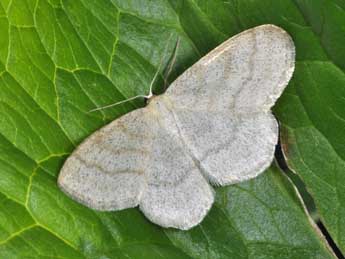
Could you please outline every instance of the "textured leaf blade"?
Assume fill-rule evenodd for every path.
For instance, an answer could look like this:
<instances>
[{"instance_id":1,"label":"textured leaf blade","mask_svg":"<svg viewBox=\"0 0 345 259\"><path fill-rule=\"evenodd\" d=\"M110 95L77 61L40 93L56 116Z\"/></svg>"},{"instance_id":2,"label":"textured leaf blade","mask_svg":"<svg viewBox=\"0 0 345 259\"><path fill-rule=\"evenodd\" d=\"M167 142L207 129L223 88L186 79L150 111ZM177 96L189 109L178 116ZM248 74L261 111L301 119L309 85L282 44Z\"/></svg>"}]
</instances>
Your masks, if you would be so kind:
<instances>
[{"instance_id":1,"label":"textured leaf blade","mask_svg":"<svg viewBox=\"0 0 345 259\"><path fill-rule=\"evenodd\" d=\"M344 208L345 196L345 159L345 79L344 70L345 66L344 59L345 54L342 42L345 41L342 24L345 20L344 4L340 1L314 1L312 5L307 1L295 1L306 22L318 39L319 43L323 50L325 57L320 60L312 60L304 59L297 63L297 69L291 85L276 107L277 114L281 119L283 128L282 133L282 140L285 155L291 168L302 177L309 191L312 195L321 218L333 238L343 252L345 248L345 212ZM303 48L300 52L307 50Z\"/></svg>"},{"instance_id":2,"label":"textured leaf blade","mask_svg":"<svg viewBox=\"0 0 345 259\"><path fill-rule=\"evenodd\" d=\"M121 115L143 104L139 101L90 114L91 109L109 104L136 94L145 94L162 56L168 38L173 32L173 38L167 52L172 53L177 35L181 38L179 53L170 81L180 74L200 57L230 36L250 27L265 23L273 23L281 26L292 34L297 46L299 60L329 60L317 36L308 26L299 9L290 1L169 1L85 1L37 1L1 0L0 11L0 108L0 216L0 257L11 258L246 258L331 258L324 243L311 226L290 184L275 166L257 179L239 185L218 189L217 194L217 203L203 223L189 232L182 232L162 229L148 222L137 209L108 213L92 211L76 203L64 195L56 186L56 177L64 160L76 145L95 130ZM164 80L160 79L155 86L157 91L161 91ZM278 105L283 108L291 106L290 102ZM165 65L168 61L168 54L165 59Z\"/></svg>"}]
</instances>

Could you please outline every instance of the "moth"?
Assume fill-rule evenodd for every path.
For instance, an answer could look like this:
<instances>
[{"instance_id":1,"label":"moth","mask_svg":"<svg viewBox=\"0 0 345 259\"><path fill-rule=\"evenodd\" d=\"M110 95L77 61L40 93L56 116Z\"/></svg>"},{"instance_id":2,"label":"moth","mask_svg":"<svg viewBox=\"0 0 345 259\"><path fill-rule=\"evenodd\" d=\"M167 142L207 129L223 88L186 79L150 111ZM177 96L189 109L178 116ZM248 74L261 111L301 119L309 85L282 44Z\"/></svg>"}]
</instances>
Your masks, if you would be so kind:
<instances>
[{"instance_id":1,"label":"moth","mask_svg":"<svg viewBox=\"0 0 345 259\"><path fill-rule=\"evenodd\" d=\"M283 29L273 25L263 25L245 31L229 39L202 58L174 81L164 94L150 98L146 107L135 110L119 118L92 134L67 159L58 177L58 184L61 189L75 200L93 209L107 211L120 210L137 206L149 220L163 227L170 227L186 230L198 225L211 209L215 196L215 192L212 186L223 186L241 182L255 177L264 171L272 162L278 137L278 124L270 110L287 85L294 71L295 51L293 40Z\"/></svg>"}]
</instances>

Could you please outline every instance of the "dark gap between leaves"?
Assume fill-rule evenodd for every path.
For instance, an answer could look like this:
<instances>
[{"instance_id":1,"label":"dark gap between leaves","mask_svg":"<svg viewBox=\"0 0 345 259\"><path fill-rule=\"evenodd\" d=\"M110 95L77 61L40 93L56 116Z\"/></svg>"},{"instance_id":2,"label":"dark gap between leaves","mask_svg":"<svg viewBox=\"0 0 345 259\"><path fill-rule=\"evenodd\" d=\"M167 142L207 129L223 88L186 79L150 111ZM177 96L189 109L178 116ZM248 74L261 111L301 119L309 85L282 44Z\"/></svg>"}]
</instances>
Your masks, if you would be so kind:
<instances>
[{"instance_id":1,"label":"dark gap between leaves","mask_svg":"<svg viewBox=\"0 0 345 259\"><path fill-rule=\"evenodd\" d=\"M293 183L297 189L305 205L310 216L314 221L324 236L328 244L331 248L335 255L340 259L345 259L345 257L340 250L332 238L324 224L320 220L318 214L313 197L308 192L304 183L301 178L290 170L284 157L283 152L281 146L280 139L275 151L275 157L277 162L279 166L282 170L289 178Z\"/></svg>"},{"instance_id":2,"label":"dark gap between leaves","mask_svg":"<svg viewBox=\"0 0 345 259\"><path fill-rule=\"evenodd\" d=\"M326 228L323 223L320 220L316 222L316 223L322 233L325 237L328 243L331 247L336 256L340 259L345 259L345 257L335 243L331 236L328 232Z\"/></svg>"},{"instance_id":3,"label":"dark gap between leaves","mask_svg":"<svg viewBox=\"0 0 345 259\"><path fill-rule=\"evenodd\" d=\"M303 199L303 201L310 215L315 222L319 219L319 218L315 204L313 197L309 194L303 181L300 177L300 176L291 171L288 166L284 157L282 149L280 143L280 139L279 142L276 148L275 153L275 157L277 162L279 166L289 178L293 183L297 189Z\"/></svg>"}]
</instances>

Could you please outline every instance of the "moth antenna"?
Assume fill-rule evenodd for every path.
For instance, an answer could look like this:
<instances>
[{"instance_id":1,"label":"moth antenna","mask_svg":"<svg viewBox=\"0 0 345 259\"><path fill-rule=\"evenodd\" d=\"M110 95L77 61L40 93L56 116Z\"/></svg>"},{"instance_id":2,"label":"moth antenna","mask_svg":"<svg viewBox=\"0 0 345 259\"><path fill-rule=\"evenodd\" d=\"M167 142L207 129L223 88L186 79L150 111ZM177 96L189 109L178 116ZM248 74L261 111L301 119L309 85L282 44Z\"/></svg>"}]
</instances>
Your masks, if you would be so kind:
<instances>
[{"instance_id":1,"label":"moth antenna","mask_svg":"<svg viewBox=\"0 0 345 259\"><path fill-rule=\"evenodd\" d=\"M164 77L164 89L166 89L168 84L168 79L172 71L174 65L176 61L178 50L180 42L180 37L178 37L173 51L173 55L171 61L170 61Z\"/></svg>"},{"instance_id":2,"label":"moth antenna","mask_svg":"<svg viewBox=\"0 0 345 259\"><path fill-rule=\"evenodd\" d=\"M153 96L153 92L152 91L154 83L156 80L159 74L161 63L156 71L154 76L151 82L149 87L149 91L148 98L151 98ZM162 62L162 59L161 60Z\"/></svg>"},{"instance_id":3,"label":"moth antenna","mask_svg":"<svg viewBox=\"0 0 345 259\"><path fill-rule=\"evenodd\" d=\"M147 95L138 95L112 104L100 107L90 110L89 113L105 109L109 108L128 102L138 98L142 98L149 99L153 96L153 91L152 93L153 86L158 76L163 63L164 59L166 55L170 40L172 38L173 34L174 33L171 33L168 39L164 49L164 53L161 58L159 64L159 65L151 82L149 88L149 94ZM169 63L169 70L171 70L170 65ZM176 44L174 50L174 51L175 52L176 48ZM179 41L179 37L178 39L177 43ZM166 79L163 80L166 82ZM175 53L174 54L175 57Z\"/></svg>"},{"instance_id":4,"label":"moth antenna","mask_svg":"<svg viewBox=\"0 0 345 259\"><path fill-rule=\"evenodd\" d=\"M133 100L139 98L149 98L149 94L148 96L142 95L138 95L133 97L132 97L125 100L120 101L109 105L93 109L89 111L89 113L104 109L110 108L116 106Z\"/></svg>"},{"instance_id":5,"label":"moth antenna","mask_svg":"<svg viewBox=\"0 0 345 259\"><path fill-rule=\"evenodd\" d=\"M163 54L160 60L159 65L153 78L150 84L149 93L149 98L153 96L153 91L152 93L154 83L156 80L158 76L167 52L170 40L172 38L173 34L172 32L169 36L169 37L165 46ZM164 80L165 82L165 77Z\"/></svg>"}]
</instances>

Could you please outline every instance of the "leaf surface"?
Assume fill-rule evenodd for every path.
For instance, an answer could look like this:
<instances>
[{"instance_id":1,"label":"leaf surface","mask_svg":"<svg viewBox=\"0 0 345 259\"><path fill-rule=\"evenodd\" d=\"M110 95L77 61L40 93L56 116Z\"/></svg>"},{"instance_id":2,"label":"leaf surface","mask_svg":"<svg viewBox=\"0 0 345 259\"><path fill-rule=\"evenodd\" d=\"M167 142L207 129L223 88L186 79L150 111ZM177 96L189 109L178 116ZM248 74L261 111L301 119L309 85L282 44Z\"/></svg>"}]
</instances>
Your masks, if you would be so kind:
<instances>
[{"instance_id":1,"label":"leaf surface","mask_svg":"<svg viewBox=\"0 0 345 259\"><path fill-rule=\"evenodd\" d=\"M298 60L294 77L289 87L276 106L276 113L282 123L281 139L288 166L301 176L314 200L322 221L325 225L336 243L343 252L345 251L345 60L345 51L344 47L345 37L343 25L345 21L345 5L340 1L313 1L312 5L307 1L296 1L296 5L299 9L307 24L312 30L324 52L324 58ZM299 51L307 52L310 46L306 46Z\"/></svg>"},{"instance_id":2,"label":"leaf surface","mask_svg":"<svg viewBox=\"0 0 345 259\"><path fill-rule=\"evenodd\" d=\"M323 240L308 219L292 185L275 165L258 178L238 185L217 189L217 202L201 225L187 232L161 228L148 222L137 208L116 212L96 212L76 203L63 194L56 185L56 178L63 162L78 144L94 131L109 122L143 104L139 101L92 113L87 111L140 94L146 94L162 55L166 66L178 36L181 41L175 66L170 78L170 82L210 50L234 34L259 24L272 23L284 28L293 36L297 49L296 76L275 109L285 128L292 129L289 136L295 133L293 125L308 124L309 130L321 133L319 155L308 153L314 142L303 143L305 137L301 135L303 147L316 167L320 165L316 162L326 155L340 162L337 168L341 172L343 144L335 144L338 122L328 120L332 133L326 134L318 130L316 124L306 120L305 107L310 107L310 112L328 117L323 105L326 101L334 103L332 95L340 96L343 61L332 48L330 36L322 37L317 22L312 19L318 12L310 2L261 0L252 1L188 0L137 0L133 1L115 0L98 1L80 0L0 0L0 242L0 258L182 258L332 258ZM315 199L325 206L332 207L345 199L341 194L333 205L333 196L325 195L321 184L315 192ZM329 78L329 73L340 82L332 80L334 92L324 91L322 101L315 93L315 88ZM323 215L331 218L327 223L340 233L342 227L341 219L324 208ZM303 167L299 167L308 187L318 184ZM156 92L161 92L164 84L162 76L155 86ZM345 183L340 177L329 180L331 185ZM342 19L331 16L330 24L340 23ZM297 91L304 92L305 100L295 96ZM167 54L164 50L170 35L174 35L169 42ZM342 117L340 97L337 113ZM321 126L326 121L322 119L315 119ZM319 170L324 173L335 174L332 167L332 171ZM291 160L300 158L298 153Z\"/></svg>"}]
</instances>

